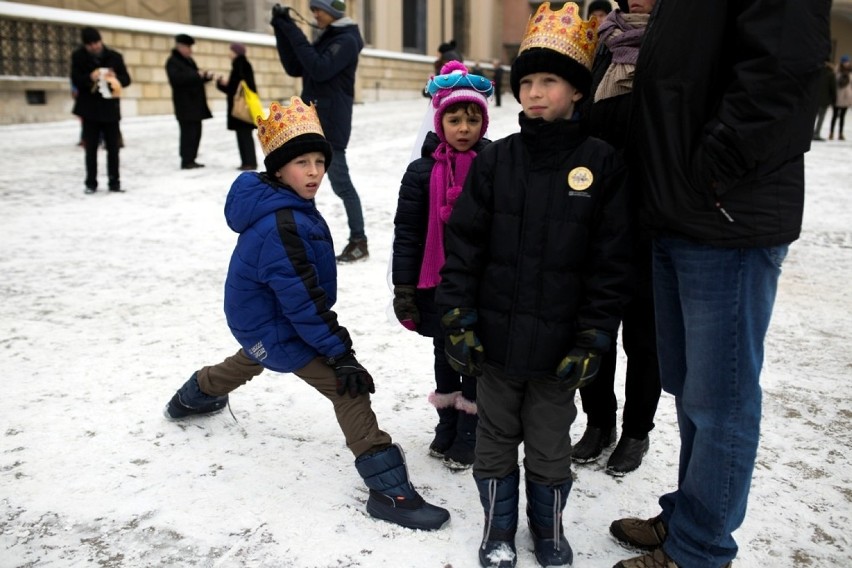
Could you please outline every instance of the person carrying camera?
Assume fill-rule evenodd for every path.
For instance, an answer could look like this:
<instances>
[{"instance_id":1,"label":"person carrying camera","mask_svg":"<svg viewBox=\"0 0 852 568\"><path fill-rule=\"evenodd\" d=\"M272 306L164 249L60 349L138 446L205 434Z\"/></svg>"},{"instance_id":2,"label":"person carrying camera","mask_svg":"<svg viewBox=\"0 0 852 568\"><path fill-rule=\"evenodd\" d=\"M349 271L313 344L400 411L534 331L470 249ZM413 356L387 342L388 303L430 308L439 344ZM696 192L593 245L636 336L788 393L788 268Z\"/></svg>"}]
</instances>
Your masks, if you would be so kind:
<instances>
[{"instance_id":1,"label":"person carrying camera","mask_svg":"<svg viewBox=\"0 0 852 568\"><path fill-rule=\"evenodd\" d=\"M354 85L359 54L364 45L358 26L352 19L345 16L346 6L344 0L310 0L310 9L322 34L311 44L293 18L300 16L288 6L274 5L270 23L274 29L279 57L286 73L294 77L301 77L303 86L301 98L316 105L322 127L335 155L329 167L328 176L335 194L342 199L346 211L350 233L348 243L336 260L340 263L366 259L369 255L360 198L351 180L346 159L346 149L350 138L354 97Z\"/></svg>"}]
</instances>

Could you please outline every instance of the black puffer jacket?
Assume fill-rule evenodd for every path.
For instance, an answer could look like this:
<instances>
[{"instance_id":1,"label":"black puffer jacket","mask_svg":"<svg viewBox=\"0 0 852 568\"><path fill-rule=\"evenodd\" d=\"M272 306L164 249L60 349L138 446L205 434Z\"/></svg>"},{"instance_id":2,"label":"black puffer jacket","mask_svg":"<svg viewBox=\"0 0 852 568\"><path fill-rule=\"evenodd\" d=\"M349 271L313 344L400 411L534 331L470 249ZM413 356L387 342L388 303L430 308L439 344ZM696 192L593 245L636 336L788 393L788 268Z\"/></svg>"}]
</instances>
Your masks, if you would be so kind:
<instances>
[{"instance_id":1,"label":"black puffer jacket","mask_svg":"<svg viewBox=\"0 0 852 568\"><path fill-rule=\"evenodd\" d=\"M815 90L823 63L829 56L829 0L725 0L717 2L685 2L658 0L644 39L636 70L630 146L627 153L644 188L643 222L655 232L676 235L715 246L736 247L772 246L794 241L800 234L804 195L804 153L810 148L815 114Z\"/></svg>"},{"instance_id":2,"label":"black puffer jacket","mask_svg":"<svg viewBox=\"0 0 852 568\"><path fill-rule=\"evenodd\" d=\"M182 121L199 121L212 118L212 114L208 107L205 88L205 83L213 77L204 78L199 75L199 70L194 60L183 56L174 48L166 64L166 71L172 90L172 97L174 109L177 120Z\"/></svg>"},{"instance_id":3,"label":"black puffer jacket","mask_svg":"<svg viewBox=\"0 0 852 568\"><path fill-rule=\"evenodd\" d=\"M436 160L431 156L440 143L438 136L433 132L428 132L421 149L421 157L410 163L402 179L394 222L394 234L392 268L392 280L394 285L407 285L416 286L419 280L425 246L429 215L431 173ZM441 335L440 320L441 314L434 302L435 289L416 289L415 300L421 319L416 331L431 338ZM491 141L482 138L473 149L478 153Z\"/></svg>"},{"instance_id":4,"label":"black puffer jacket","mask_svg":"<svg viewBox=\"0 0 852 568\"><path fill-rule=\"evenodd\" d=\"M112 69L123 88L131 85L131 80L121 54L104 46L102 52L96 56L91 54L82 46L72 53L71 66L71 81L78 91L73 110L74 114L86 120L105 122L116 122L120 120L120 98L114 98L104 99L98 89L98 83L91 80L91 74L95 69L104 67Z\"/></svg>"},{"instance_id":5,"label":"black puffer jacket","mask_svg":"<svg viewBox=\"0 0 852 568\"><path fill-rule=\"evenodd\" d=\"M577 331L592 329L614 334L619 326L621 307L626 296L631 236L623 162L611 146L600 140L583 136L578 122L531 120L520 115L521 132L490 144L476 157L445 232L446 261L435 299L443 311L456 307L476 309L479 317L475 330L482 343L487 361L509 374L522 377L553 376L559 362L571 348Z\"/></svg>"},{"instance_id":6,"label":"black puffer jacket","mask_svg":"<svg viewBox=\"0 0 852 568\"><path fill-rule=\"evenodd\" d=\"M256 125L245 122L232 116L233 100L241 81L245 81L248 86L252 91L257 92L252 66L245 55L237 55L232 61L231 69L227 84L224 87L217 82L216 87L227 96L227 130L240 130L255 129Z\"/></svg>"}]
</instances>

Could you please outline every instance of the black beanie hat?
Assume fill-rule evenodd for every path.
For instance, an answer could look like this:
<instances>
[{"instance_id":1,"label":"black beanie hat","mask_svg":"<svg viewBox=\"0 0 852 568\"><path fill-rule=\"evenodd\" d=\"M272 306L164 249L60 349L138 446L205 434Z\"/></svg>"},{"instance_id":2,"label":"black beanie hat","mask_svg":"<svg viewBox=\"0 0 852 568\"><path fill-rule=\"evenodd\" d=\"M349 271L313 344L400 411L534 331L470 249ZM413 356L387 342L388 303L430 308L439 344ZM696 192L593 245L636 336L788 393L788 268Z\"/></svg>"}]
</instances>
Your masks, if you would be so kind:
<instances>
[{"instance_id":1,"label":"black beanie hat","mask_svg":"<svg viewBox=\"0 0 852 568\"><path fill-rule=\"evenodd\" d=\"M523 77L530 74L540 72L556 74L566 80L576 89L588 96L591 86L591 71L574 59L551 49L536 47L521 52L511 65L510 84L514 97L519 101L520 82Z\"/></svg>"},{"instance_id":2,"label":"black beanie hat","mask_svg":"<svg viewBox=\"0 0 852 568\"><path fill-rule=\"evenodd\" d=\"M331 164L332 156L332 150L331 146L323 136L315 133L307 133L296 137L288 141L278 148L272 151L265 157L264 162L267 173L272 176L282 167L295 158L303 154L317 151L324 154L326 161L326 172Z\"/></svg>"},{"instance_id":3,"label":"black beanie hat","mask_svg":"<svg viewBox=\"0 0 852 568\"><path fill-rule=\"evenodd\" d=\"M92 27L84 27L81 31L81 40L84 45L86 45L101 41L101 36L98 30Z\"/></svg>"},{"instance_id":4,"label":"black beanie hat","mask_svg":"<svg viewBox=\"0 0 852 568\"><path fill-rule=\"evenodd\" d=\"M607 0L593 0L588 6L587 14L591 14L592 12L597 10L601 10L608 14L612 11L612 4Z\"/></svg>"},{"instance_id":5,"label":"black beanie hat","mask_svg":"<svg viewBox=\"0 0 852 568\"><path fill-rule=\"evenodd\" d=\"M175 43L191 46L194 45L195 41L190 35L186 34L180 34L175 37Z\"/></svg>"}]
</instances>

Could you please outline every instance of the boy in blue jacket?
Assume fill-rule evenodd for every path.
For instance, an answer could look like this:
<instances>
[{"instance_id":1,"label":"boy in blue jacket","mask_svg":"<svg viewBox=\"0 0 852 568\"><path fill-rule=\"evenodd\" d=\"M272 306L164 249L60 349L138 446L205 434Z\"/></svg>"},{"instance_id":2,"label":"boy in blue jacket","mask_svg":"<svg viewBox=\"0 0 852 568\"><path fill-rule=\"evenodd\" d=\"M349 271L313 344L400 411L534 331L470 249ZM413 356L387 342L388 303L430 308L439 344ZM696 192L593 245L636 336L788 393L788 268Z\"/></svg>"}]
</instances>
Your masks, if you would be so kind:
<instances>
[{"instance_id":1,"label":"boy in blue jacket","mask_svg":"<svg viewBox=\"0 0 852 568\"><path fill-rule=\"evenodd\" d=\"M268 368L281 373L294 373L331 401L347 445L356 458L355 465L371 492L366 507L372 516L410 528L428 530L441 528L449 519L448 511L425 502L409 481L403 452L378 425L368 396L375 391L372 376L357 362L348 330L340 325L332 308L336 299L336 264L330 230L313 201L332 156L331 146L325 139L315 108L294 96L286 108L272 102L268 119L258 118L258 135L265 154L266 172L244 172L234 181L226 201L225 214L229 227L240 235L231 259L225 286L225 311L229 327L242 348L218 365L206 366L194 373L170 400L164 411L167 418L174 420L221 411L228 403L228 394Z\"/></svg>"}]
</instances>

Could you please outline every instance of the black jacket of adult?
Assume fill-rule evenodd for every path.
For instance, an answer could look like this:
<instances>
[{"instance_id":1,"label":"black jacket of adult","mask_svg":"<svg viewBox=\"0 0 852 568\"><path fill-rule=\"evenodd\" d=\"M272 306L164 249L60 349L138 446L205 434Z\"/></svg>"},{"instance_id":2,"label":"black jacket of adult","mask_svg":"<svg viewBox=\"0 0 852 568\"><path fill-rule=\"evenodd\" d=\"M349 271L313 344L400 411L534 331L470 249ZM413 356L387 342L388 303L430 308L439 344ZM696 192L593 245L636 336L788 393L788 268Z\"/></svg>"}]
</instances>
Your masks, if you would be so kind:
<instances>
[{"instance_id":1,"label":"black jacket of adult","mask_svg":"<svg viewBox=\"0 0 852 568\"><path fill-rule=\"evenodd\" d=\"M421 149L421 157L410 163L401 181L397 209L395 213L392 270L392 280L394 285L406 285L417 286L420 276L430 216L430 187L431 173L436 161L432 155L440 143L438 136L433 132L428 132ZM440 320L442 313L434 303L435 289L415 289L415 301L421 320L417 327L417 332L425 336L434 337L442 335ZM482 138L473 149L478 154L490 141Z\"/></svg>"},{"instance_id":2,"label":"black jacket of adult","mask_svg":"<svg viewBox=\"0 0 852 568\"><path fill-rule=\"evenodd\" d=\"M205 83L213 78L204 78L199 75L199 70L194 60L183 56L174 48L166 63L166 70L172 90L172 97L176 118L180 121L199 121L213 117L206 99Z\"/></svg>"},{"instance_id":3,"label":"black jacket of adult","mask_svg":"<svg viewBox=\"0 0 852 568\"><path fill-rule=\"evenodd\" d=\"M301 97L305 102L314 102L326 138L334 149L345 149L350 139L354 98L354 85L359 54L364 44L357 25L348 17L334 20L311 45L300 28L290 19L277 16L272 20L279 57L286 73L291 76L302 78L303 87Z\"/></svg>"},{"instance_id":4,"label":"black jacket of adult","mask_svg":"<svg viewBox=\"0 0 852 568\"><path fill-rule=\"evenodd\" d=\"M491 143L475 159L445 231L446 260L435 300L444 312L453 308L471 308L479 313L475 331L482 344L486 360L509 375L521 377L554 377L557 366L573 346L576 332L593 329L615 335L628 289L631 232L623 161L608 143L582 135L579 122L531 120L521 116L521 132Z\"/></svg>"},{"instance_id":5,"label":"black jacket of adult","mask_svg":"<svg viewBox=\"0 0 852 568\"><path fill-rule=\"evenodd\" d=\"M804 201L804 153L810 149L816 106L815 91L822 67L829 54L829 0L727 0L708 2L658 0L643 42L636 70L629 159L635 159L644 192L643 221L656 233L672 234L715 246L734 247L763 247L789 243L799 237Z\"/></svg>"},{"instance_id":6,"label":"black jacket of adult","mask_svg":"<svg viewBox=\"0 0 852 568\"><path fill-rule=\"evenodd\" d=\"M236 130L255 129L256 125L245 122L239 119L234 118L231 114L233 107L233 99L241 81L245 81L248 86L252 91L257 92L252 66L245 55L238 55L232 61L231 69L227 85L224 87L217 83L217 89L224 93L227 97L227 130Z\"/></svg>"},{"instance_id":7,"label":"black jacket of adult","mask_svg":"<svg viewBox=\"0 0 852 568\"><path fill-rule=\"evenodd\" d=\"M91 73L96 69L104 67L112 69L122 87L128 87L132 82L121 54L104 46L102 52L98 55L92 55L82 45L73 52L71 60L71 81L78 91L72 113L86 120L105 122L116 122L120 120L120 98L103 98L98 89L98 81L91 81Z\"/></svg>"},{"instance_id":8,"label":"black jacket of adult","mask_svg":"<svg viewBox=\"0 0 852 568\"><path fill-rule=\"evenodd\" d=\"M819 108L825 108L836 103L837 93L837 79L834 67L831 63L826 63L823 68L817 91L817 104Z\"/></svg>"}]
</instances>

